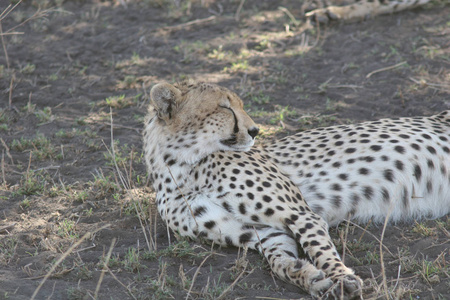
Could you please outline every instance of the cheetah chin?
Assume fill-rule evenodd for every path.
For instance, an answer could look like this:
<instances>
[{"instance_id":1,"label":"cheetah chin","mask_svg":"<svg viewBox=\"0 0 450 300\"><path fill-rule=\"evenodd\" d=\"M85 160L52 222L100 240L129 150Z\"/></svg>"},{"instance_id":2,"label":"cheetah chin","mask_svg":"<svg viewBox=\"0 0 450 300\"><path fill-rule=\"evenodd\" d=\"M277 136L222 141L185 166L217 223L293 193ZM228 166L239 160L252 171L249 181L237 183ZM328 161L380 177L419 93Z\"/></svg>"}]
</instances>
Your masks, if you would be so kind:
<instances>
[{"instance_id":1,"label":"cheetah chin","mask_svg":"<svg viewBox=\"0 0 450 300\"><path fill-rule=\"evenodd\" d=\"M382 221L389 215L394 222L426 217L439 217L450 212L450 111L429 117L389 119L359 124L316 129L299 133L262 148L250 148L259 129L243 109L243 103L236 94L222 87L205 83L184 82L176 84L160 83L151 89L151 107L144 127L144 147L146 166L155 191L158 210L165 223L175 232L196 239L202 238L223 246L249 247L260 252L269 263L271 269L278 277L303 289L316 298L331 299L361 299L363 282L342 262L328 233L328 226L350 218L363 222L369 220ZM299 245L307 255L307 259L299 257Z\"/></svg>"}]
</instances>

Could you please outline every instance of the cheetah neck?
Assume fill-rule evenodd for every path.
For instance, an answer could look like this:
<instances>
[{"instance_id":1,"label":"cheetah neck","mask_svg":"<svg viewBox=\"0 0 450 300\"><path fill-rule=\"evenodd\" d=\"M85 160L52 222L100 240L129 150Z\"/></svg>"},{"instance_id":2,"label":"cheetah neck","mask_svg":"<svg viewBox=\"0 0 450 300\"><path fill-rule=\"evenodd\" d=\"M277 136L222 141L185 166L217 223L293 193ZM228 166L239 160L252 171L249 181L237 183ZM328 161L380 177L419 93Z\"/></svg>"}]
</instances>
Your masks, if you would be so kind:
<instances>
[{"instance_id":1,"label":"cheetah neck","mask_svg":"<svg viewBox=\"0 0 450 300\"><path fill-rule=\"evenodd\" d=\"M163 126L159 126L155 117L146 124L144 132L144 146L145 158L151 181L156 192L164 190L175 191L186 185L191 171L200 160L208 155L205 150L201 151L195 147L195 144L189 145L178 142L182 139L189 142L187 135L182 132L178 134L173 134Z\"/></svg>"}]
</instances>

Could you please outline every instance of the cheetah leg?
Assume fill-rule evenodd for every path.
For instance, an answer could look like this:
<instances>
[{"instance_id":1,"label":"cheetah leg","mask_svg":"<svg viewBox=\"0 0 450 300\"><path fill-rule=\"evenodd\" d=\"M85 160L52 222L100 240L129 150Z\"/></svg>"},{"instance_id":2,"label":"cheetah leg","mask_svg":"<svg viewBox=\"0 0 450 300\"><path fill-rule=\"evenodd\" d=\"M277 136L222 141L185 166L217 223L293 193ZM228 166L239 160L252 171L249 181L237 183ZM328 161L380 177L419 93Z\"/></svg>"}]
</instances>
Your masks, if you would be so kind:
<instances>
[{"instance_id":1,"label":"cheetah leg","mask_svg":"<svg viewBox=\"0 0 450 300\"><path fill-rule=\"evenodd\" d=\"M258 241L252 246L263 254L269 263L272 270L278 277L285 281L296 285L307 291L313 296L318 298L325 294L333 284L332 280L326 277L325 273L314 266L307 260L298 258L298 250L296 241L284 231L275 229L270 227L257 229Z\"/></svg>"},{"instance_id":2,"label":"cheetah leg","mask_svg":"<svg viewBox=\"0 0 450 300\"><path fill-rule=\"evenodd\" d=\"M216 209L214 213L214 220L223 220L212 227L211 218L213 217L206 213L196 218L199 226L197 235L208 239L218 244L226 246L234 246L238 247L247 246L251 249L257 250L264 255L274 273L283 280L298 286L316 297L321 297L333 285L333 281L325 276L324 272L318 269L307 260L298 258L298 250L296 240L284 230L276 229L272 227L256 227L245 225L240 221L229 217L229 215ZM212 211L206 208L204 212Z\"/></svg>"},{"instance_id":3,"label":"cheetah leg","mask_svg":"<svg viewBox=\"0 0 450 300\"><path fill-rule=\"evenodd\" d=\"M327 277L331 278L335 284L327 293L324 297L331 297L335 299L357 299L361 298L362 288L362 280L354 274L353 270L345 266L341 260L334 246L328 233L328 227L325 221L318 215L311 212L310 214L303 216L292 215L290 219L286 219L286 224L293 233L296 239L310 258L316 268L323 271Z\"/></svg>"},{"instance_id":4,"label":"cheetah leg","mask_svg":"<svg viewBox=\"0 0 450 300\"><path fill-rule=\"evenodd\" d=\"M197 213L195 220L189 213L182 216L184 217L179 219L177 226L171 226L172 229L192 238L202 237L214 242L219 245L240 247L247 246L251 249L257 250L262 253L269 263L272 270L278 277L303 289L315 297L319 297L328 296L330 289L333 285L333 280L324 271L319 269L307 260L298 258L298 252L297 243L293 236L284 230L271 227L255 227L244 224L242 221L232 218L228 212L224 210L218 210L216 206L203 202L201 213ZM192 205L193 211L200 211L199 207ZM327 246L329 241L324 238L324 244ZM348 274L353 274L352 270L348 269ZM184 231L182 227L186 227L189 231ZM169 225L174 225L173 221ZM340 297L335 297L335 299L340 299ZM313 247L311 254L315 249ZM336 251L334 253L337 258ZM346 267L341 263L344 268Z\"/></svg>"}]
</instances>

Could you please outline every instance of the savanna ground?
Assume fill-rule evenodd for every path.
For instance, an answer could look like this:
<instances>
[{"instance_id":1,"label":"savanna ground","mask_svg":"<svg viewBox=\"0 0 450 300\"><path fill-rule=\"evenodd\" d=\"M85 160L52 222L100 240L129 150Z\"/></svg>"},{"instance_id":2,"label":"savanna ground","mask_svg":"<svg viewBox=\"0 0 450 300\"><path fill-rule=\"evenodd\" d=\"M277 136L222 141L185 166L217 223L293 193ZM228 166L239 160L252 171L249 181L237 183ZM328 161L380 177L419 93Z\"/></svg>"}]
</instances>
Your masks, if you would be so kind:
<instances>
[{"instance_id":1,"label":"savanna ground","mask_svg":"<svg viewBox=\"0 0 450 300\"><path fill-rule=\"evenodd\" d=\"M358 22L307 28L302 16L301 1L239 1L177 1L159 0L101 1L29 0L12 7L17 1L1 0L0 103L0 299L28 299L37 292L35 299L275 299L311 298L300 290L271 276L267 263L256 253L198 243L182 239L167 231L154 207L154 197L148 185L142 155L141 129L147 105L149 87L162 80L173 81L189 78L217 83L234 90L241 96L249 113L262 127L259 143L291 133L315 127L388 117L428 115L450 108L450 7L447 1L436 1L421 8ZM438 220L388 225L383 237L383 224L345 224L329 230L345 260L365 280L364 299L450 299L450 221L448 216Z\"/></svg>"}]
</instances>

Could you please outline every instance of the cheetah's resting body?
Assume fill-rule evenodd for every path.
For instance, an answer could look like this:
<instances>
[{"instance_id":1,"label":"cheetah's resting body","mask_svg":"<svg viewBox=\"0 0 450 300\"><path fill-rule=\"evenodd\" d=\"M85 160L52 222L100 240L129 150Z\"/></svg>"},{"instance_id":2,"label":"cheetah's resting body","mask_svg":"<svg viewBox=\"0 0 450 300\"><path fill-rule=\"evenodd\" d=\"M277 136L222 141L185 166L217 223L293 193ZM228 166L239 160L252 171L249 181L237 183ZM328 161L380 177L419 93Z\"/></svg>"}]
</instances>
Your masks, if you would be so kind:
<instances>
[{"instance_id":1,"label":"cheetah's resting body","mask_svg":"<svg viewBox=\"0 0 450 300\"><path fill-rule=\"evenodd\" d=\"M328 22L330 20L359 20L379 15L393 13L427 4L430 0L306 0L304 7L306 8L311 5L316 8L306 13L306 17L312 20L324 23Z\"/></svg>"},{"instance_id":2,"label":"cheetah's resting body","mask_svg":"<svg viewBox=\"0 0 450 300\"><path fill-rule=\"evenodd\" d=\"M360 297L362 282L341 261L328 234L326 220L334 225L350 215L359 220L385 216L390 209L395 220L422 215L437 217L448 213L450 202L449 182L450 160L448 151L450 126L448 112L432 118L392 120L314 130L286 138L270 146L266 150L251 148L258 129L243 109L242 101L233 93L216 85L183 83L174 86L163 82L151 90L152 106L144 130L145 160L155 189L159 213L171 229L191 238L202 237L221 245L246 246L260 251L267 259L273 271L281 278L301 287L314 296L328 296L339 299L342 289L346 298ZM297 245L301 246L310 260L299 259ZM312 200L308 207L296 184Z\"/></svg>"},{"instance_id":3,"label":"cheetah's resting body","mask_svg":"<svg viewBox=\"0 0 450 300\"><path fill-rule=\"evenodd\" d=\"M383 222L388 213L392 221L405 221L423 218L437 218L450 212L450 110L434 116L391 119L385 119L353 125L347 125L315 129L287 137L267 147L267 151L275 163L300 189L311 209L323 217L329 225L335 225L346 219L354 219L360 222L366 222L370 219L377 222Z\"/></svg>"}]
</instances>

